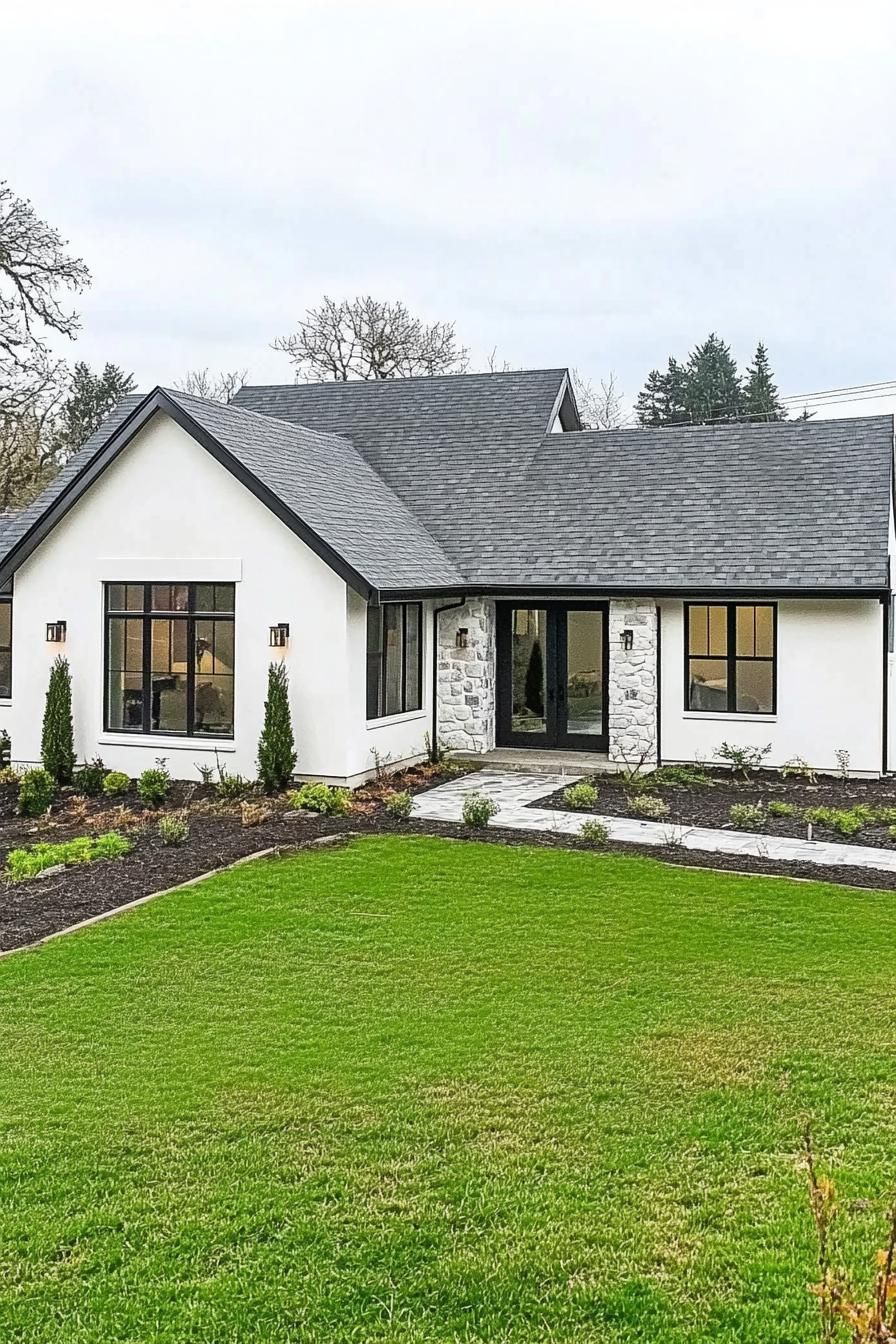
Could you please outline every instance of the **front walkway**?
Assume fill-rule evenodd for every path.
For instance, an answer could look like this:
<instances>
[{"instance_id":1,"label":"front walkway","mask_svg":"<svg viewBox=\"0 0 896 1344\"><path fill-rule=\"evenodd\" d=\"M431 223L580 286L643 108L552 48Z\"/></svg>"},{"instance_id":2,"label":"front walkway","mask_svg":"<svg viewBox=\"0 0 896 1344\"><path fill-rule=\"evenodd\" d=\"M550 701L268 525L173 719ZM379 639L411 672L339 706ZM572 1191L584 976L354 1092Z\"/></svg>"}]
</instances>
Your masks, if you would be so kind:
<instances>
[{"instance_id":1,"label":"front walkway","mask_svg":"<svg viewBox=\"0 0 896 1344\"><path fill-rule=\"evenodd\" d=\"M567 812L530 805L583 777L578 775L484 771L453 780L415 797L413 816L426 820L460 822L465 794L480 792L497 802L500 808L493 825L519 830L577 835L584 820L595 819L605 825L612 840L643 845L680 845L688 849L831 866L852 866L896 872L896 851L867 846L805 840L729 830L682 826L678 823L643 821L632 818Z\"/></svg>"}]
</instances>

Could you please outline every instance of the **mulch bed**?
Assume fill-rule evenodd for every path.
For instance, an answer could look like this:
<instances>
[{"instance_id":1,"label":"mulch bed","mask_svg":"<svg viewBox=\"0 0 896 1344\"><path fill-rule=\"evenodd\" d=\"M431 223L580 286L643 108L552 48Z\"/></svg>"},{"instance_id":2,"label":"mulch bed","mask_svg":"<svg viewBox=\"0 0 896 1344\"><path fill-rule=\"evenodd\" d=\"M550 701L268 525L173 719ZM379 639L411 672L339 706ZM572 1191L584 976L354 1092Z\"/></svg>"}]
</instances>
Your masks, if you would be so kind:
<instances>
[{"instance_id":1,"label":"mulch bed","mask_svg":"<svg viewBox=\"0 0 896 1344\"><path fill-rule=\"evenodd\" d=\"M458 823L394 820L381 806L381 790L373 787L356 794L361 809L345 817L289 813L281 802L274 805L273 815L256 826L243 826L238 806L223 808L214 804L213 789L176 785L164 812L190 807L188 842L175 848L162 845L155 824L162 810L148 815L144 824L128 832L135 848L121 859L76 866L46 877L3 885L0 897L0 951L26 946L80 921L189 880L268 848L289 851L333 837L378 834L425 834L461 840L540 848L588 849L578 837L503 829L497 824L476 832ZM679 846L647 847L611 844L606 852L640 853L671 864L826 881L874 889L896 889L896 875L853 867L836 868L685 850ZM50 817L36 821L15 816L15 791L4 786L0 791L0 865L11 848L41 840L65 840L88 832L83 803L71 816L71 796L63 797ZM704 825L726 824L729 802L772 797L773 780L763 778L752 785L727 779L715 789L663 791L673 807L669 817ZM776 795L795 801L795 785L805 796L805 805L851 806L858 801L896 804L896 785L826 780L815 786L789 780ZM119 827L118 800L90 800L87 811L92 832ZM600 778L598 811L625 815L625 794L617 779ZM418 792L442 782L438 772L411 770L393 784ZM698 822L687 810L689 794L700 794L694 808L707 802ZM134 810L139 806L132 796L124 802ZM779 830L778 834L805 834L797 830ZM548 805L560 806L556 796ZM864 833L865 843L875 843Z\"/></svg>"},{"instance_id":2,"label":"mulch bed","mask_svg":"<svg viewBox=\"0 0 896 1344\"><path fill-rule=\"evenodd\" d=\"M712 781L711 785L666 785L654 788L648 782L644 791L661 797L669 806L669 814L659 820L678 826L735 829L728 814L735 803L764 804L774 801L791 803L800 814L804 809L818 807L848 810L860 804L876 807L896 807L896 778L860 780L819 775L815 783L799 777L782 778L778 772L759 770L748 781L735 776L726 770L707 769L706 773ZM597 804L589 811L596 815L638 817L630 808L630 790L619 775L601 775L592 779L598 791ZM815 840L896 849L896 840L890 836L887 823L871 823L850 837L816 823L813 830ZM807 839L807 827L800 815L785 817L768 817L759 834ZM531 806L572 811L565 802L562 789Z\"/></svg>"}]
</instances>

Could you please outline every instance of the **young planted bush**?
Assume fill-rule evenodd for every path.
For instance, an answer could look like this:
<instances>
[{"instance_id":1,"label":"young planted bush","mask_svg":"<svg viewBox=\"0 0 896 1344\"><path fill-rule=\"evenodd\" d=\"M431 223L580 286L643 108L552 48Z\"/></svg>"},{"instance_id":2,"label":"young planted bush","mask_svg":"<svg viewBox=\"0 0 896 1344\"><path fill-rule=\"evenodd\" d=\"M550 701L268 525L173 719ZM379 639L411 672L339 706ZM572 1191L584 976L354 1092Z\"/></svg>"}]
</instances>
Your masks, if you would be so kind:
<instances>
[{"instance_id":1,"label":"young planted bush","mask_svg":"<svg viewBox=\"0 0 896 1344\"><path fill-rule=\"evenodd\" d=\"M590 845L596 847L605 847L609 841L609 833L607 827L596 819L588 819L582 823L579 833L580 838Z\"/></svg>"},{"instance_id":2,"label":"young planted bush","mask_svg":"<svg viewBox=\"0 0 896 1344\"><path fill-rule=\"evenodd\" d=\"M767 809L769 815L775 817L788 817L796 815L797 809L794 804L780 800L773 800L768 802Z\"/></svg>"},{"instance_id":3,"label":"young planted bush","mask_svg":"<svg viewBox=\"0 0 896 1344\"><path fill-rule=\"evenodd\" d=\"M863 804L859 804L850 809L840 809L823 806L809 808L804 811L803 818L808 823L821 825L841 835L848 837L859 833L865 826L875 821L875 809Z\"/></svg>"},{"instance_id":4,"label":"young planted bush","mask_svg":"<svg viewBox=\"0 0 896 1344\"><path fill-rule=\"evenodd\" d=\"M215 788L217 796L224 801L240 801L250 793L253 787L250 781L238 773L229 774L222 765L220 772L220 776Z\"/></svg>"},{"instance_id":5,"label":"young planted bush","mask_svg":"<svg viewBox=\"0 0 896 1344\"><path fill-rule=\"evenodd\" d=\"M732 772L740 773L744 779L749 779L752 772L760 768L764 760L772 751L771 742L763 748L748 746L741 747L723 742L716 752L716 756L730 765Z\"/></svg>"},{"instance_id":6,"label":"young planted bush","mask_svg":"<svg viewBox=\"0 0 896 1344\"><path fill-rule=\"evenodd\" d=\"M110 771L104 776L102 787L103 793L110 797L121 796L129 791L131 784L130 778L126 773L119 771Z\"/></svg>"},{"instance_id":7,"label":"young planted bush","mask_svg":"<svg viewBox=\"0 0 896 1344\"><path fill-rule=\"evenodd\" d=\"M280 662L272 662L269 667L267 698L265 702L264 723L259 743L258 752L259 779L266 793L272 794L284 791L291 781L297 760L289 706L288 675L285 665Z\"/></svg>"},{"instance_id":8,"label":"young planted bush","mask_svg":"<svg viewBox=\"0 0 896 1344\"><path fill-rule=\"evenodd\" d=\"M732 805L729 811L729 817L732 825L739 829L758 831L764 827L766 820L766 813L761 803L738 803Z\"/></svg>"},{"instance_id":9,"label":"young planted bush","mask_svg":"<svg viewBox=\"0 0 896 1344\"><path fill-rule=\"evenodd\" d=\"M597 789L593 783L584 780L565 788L563 795L564 803L573 810L590 810L595 806L598 795Z\"/></svg>"},{"instance_id":10,"label":"young planted bush","mask_svg":"<svg viewBox=\"0 0 896 1344\"><path fill-rule=\"evenodd\" d=\"M463 821L469 828L480 829L487 827L492 818L497 815L500 810L499 805L493 800L478 792L472 792L465 795L462 812Z\"/></svg>"},{"instance_id":11,"label":"young planted bush","mask_svg":"<svg viewBox=\"0 0 896 1344\"><path fill-rule=\"evenodd\" d=\"M34 817L45 814L51 805L56 794L56 784L52 775L44 768L36 768L25 772L21 777L19 783L18 808L20 815Z\"/></svg>"},{"instance_id":12,"label":"young planted bush","mask_svg":"<svg viewBox=\"0 0 896 1344\"><path fill-rule=\"evenodd\" d=\"M349 789L328 786L324 783L306 783L300 789L289 792L287 801L291 809L304 810L330 815L346 815L351 809L352 804L351 793Z\"/></svg>"},{"instance_id":13,"label":"young planted bush","mask_svg":"<svg viewBox=\"0 0 896 1344\"><path fill-rule=\"evenodd\" d=\"M171 779L166 766L161 761L157 766L145 770L140 776L137 783L137 793L141 800L149 807L158 807L167 799L171 786Z\"/></svg>"},{"instance_id":14,"label":"young planted bush","mask_svg":"<svg viewBox=\"0 0 896 1344\"><path fill-rule=\"evenodd\" d=\"M74 747L70 669L67 659L60 655L53 661L44 712L41 747L42 764L58 785L69 785L72 781L76 759Z\"/></svg>"},{"instance_id":15,"label":"young planted bush","mask_svg":"<svg viewBox=\"0 0 896 1344\"><path fill-rule=\"evenodd\" d=\"M47 869L61 865L70 866L92 862L98 859L114 859L128 853L132 847L131 843L117 832L112 831L94 838L87 836L60 843L41 843L11 851L7 856L5 874L10 880L17 881L35 877Z\"/></svg>"},{"instance_id":16,"label":"young planted bush","mask_svg":"<svg viewBox=\"0 0 896 1344\"><path fill-rule=\"evenodd\" d=\"M185 843L190 833L189 823L183 814L172 813L161 817L158 823L157 829L160 840L167 847L175 847Z\"/></svg>"},{"instance_id":17,"label":"young planted bush","mask_svg":"<svg viewBox=\"0 0 896 1344\"><path fill-rule=\"evenodd\" d=\"M698 764L662 765L646 778L646 783L652 788L675 787L713 787L716 781Z\"/></svg>"},{"instance_id":18,"label":"young planted bush","mask_svg":"<svg viewBox=\"0 0 896 1344\"><path fill-rule=\"evenodd\" d=\"M628 799L629 810L638 816L650 819L660 819L666 816L670 812L669 804L659 796L647 794L640 794Z\"/></svg>"},{"instance_id":19,"label":"young planted bush","mask_svg":"<svg viewBox=\"0 0 896 1344\"><path fill-rule=\"evenodd\" d=\"M405 820L411 816L413 808L413 799L411 793L407 790L402 790L389 793L384 800L384 806L389 815L396 819Z\"/></svg>"},{"instance_id":20,"label":"young planted bush","mask_svg":"<svg viewBox=\"0 0 896 1344\"><path fill-rule=\"evenodd\" d=\"M73 783L79 792L89 797L99 796L103 791L107 772L101 758L96 758L90 762L86 762L74 771Z\"/></svg>"}]
</instances>

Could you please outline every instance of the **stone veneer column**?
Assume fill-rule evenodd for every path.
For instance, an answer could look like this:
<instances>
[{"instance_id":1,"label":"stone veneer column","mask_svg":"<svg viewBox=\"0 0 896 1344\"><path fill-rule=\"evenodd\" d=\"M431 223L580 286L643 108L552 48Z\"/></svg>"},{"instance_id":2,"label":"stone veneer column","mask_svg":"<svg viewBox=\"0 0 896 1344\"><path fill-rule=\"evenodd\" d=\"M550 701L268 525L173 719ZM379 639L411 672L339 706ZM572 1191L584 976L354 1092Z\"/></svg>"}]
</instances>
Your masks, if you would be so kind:
<instances>
[{"instance_id":1,"label":"stone veneer column","mask_svg":"<svg viewBox=\"0 0 896 1344\"><path fill-rule=\"evenodd\" d=\"M443 611L439 618L439 639L437 673L438 732L441 741L450 749L481 753L493 749L495 737L495 603L474 598L461 607ZM467 630L466 647L457 648L457 633L459 629Z\"/></svg>"},{"instance_id":2,"label":"stone veneer column","mask_svg":"<svg viewBox=\"0 0 896 1344\"><path fill-rule=\"evenodd\" d=\"M609 676L608 693L609 759L628 765L656 763L657 733L657 609L654 601L624 599L609 602ZM630 651L623 648L621 637L624 630L633 631L633 645Z\"/></svg>"}]
</instances>

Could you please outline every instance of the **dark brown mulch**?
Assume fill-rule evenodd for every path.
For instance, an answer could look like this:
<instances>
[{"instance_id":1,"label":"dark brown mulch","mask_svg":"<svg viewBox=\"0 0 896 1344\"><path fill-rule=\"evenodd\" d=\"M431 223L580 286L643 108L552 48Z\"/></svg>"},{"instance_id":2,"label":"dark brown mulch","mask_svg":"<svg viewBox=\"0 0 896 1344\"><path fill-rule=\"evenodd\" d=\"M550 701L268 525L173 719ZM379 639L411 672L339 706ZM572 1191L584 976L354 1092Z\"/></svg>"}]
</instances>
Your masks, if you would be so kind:
<instances>
[{"instance_id":1,"label":"dark brown mulch","mask_svg":"<svg viewBox=\"0 0 896 1344\"><path fill-rule=\"evenodd\" d=\"M820 776L815 783L794 776L784 779L777 772L759 771L749 781L737 778L727 771L707 770L713 785L667 785L653 788L648 781L644 791L662 797L671 808L666 819L671 823L720 829L734 829L729 816L731 806L736 803L768 803L774 800L790 803L800 812L806 808L823 807L847 810L861 803L874 807L896 807L896 778L862 780ZM618 775L604 775L593 778L599 794L593 811L596 815L633 816L629 799L631 791ZM890 837L887 823L871 823L850 837L816 824L814 830L815 839L895 849L896 839ZM769 817L760 834L806 839L806 823L797 815L788 817ZM532 805L570 811L563 798L563 789Z\"/></svg>"}]
</instances>

